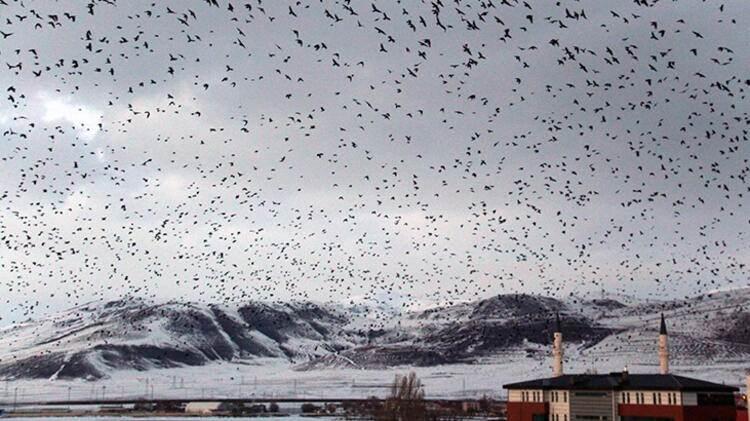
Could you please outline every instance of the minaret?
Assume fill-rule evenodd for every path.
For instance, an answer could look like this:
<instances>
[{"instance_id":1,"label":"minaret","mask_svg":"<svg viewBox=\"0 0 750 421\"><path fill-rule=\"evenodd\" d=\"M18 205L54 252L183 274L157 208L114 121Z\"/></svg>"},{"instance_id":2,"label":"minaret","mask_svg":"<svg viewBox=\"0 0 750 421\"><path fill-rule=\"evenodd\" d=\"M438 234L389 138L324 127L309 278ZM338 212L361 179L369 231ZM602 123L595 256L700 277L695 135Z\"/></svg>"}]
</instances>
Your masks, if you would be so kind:
<instances>
[{"instance_id":1,"label":"minaret","mask_svg":"<svg viewBox=\"0 0 750 421\"><path fill-rule=\"evenodd\" d=\"M553 377L559 377L563 375L563 339L561 329L559 314L556 315L555 331L553 335L554 339L553 350Z\"/></svg>"},{"instance_id":2,"label":"minaret","mask_svg":"<svg viewBox=\"0 0 750 421\"><path fill-rule=\"evenodd\" d=\"M746 371L746 392L745 394L746 398L746 402L750 402L750 371ZM748 417L750 421L750 410L748 410ZM750 404L748 406L750 409Z\"/></svg>"},{"instance_id":3,"label":"minaret","mask_svg":"<svg viewBox=\"0 0 750 421\"><path fill-rule=\"evenodd\" d=\"M660 374L665 375L669 373L669 362L668 341L666 325L663 313L661 315L661 323L660 327L658 349L660 368Z\"/></svg>"}]
</instances>

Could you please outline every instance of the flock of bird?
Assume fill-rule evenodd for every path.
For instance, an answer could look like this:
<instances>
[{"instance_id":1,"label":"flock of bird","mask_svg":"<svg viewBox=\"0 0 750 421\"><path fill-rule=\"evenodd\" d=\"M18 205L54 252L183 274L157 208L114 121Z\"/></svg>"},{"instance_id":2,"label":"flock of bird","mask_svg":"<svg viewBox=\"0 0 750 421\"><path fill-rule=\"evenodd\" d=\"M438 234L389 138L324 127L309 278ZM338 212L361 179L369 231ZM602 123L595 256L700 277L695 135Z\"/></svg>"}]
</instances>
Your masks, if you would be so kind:
<instances>
[{"instance_id":1,"label":"flock of bird","mask_svg":"<svg viewBox=\"0 0 750 421\"><path fill-rule=\"evenodd\" d=\"M748 107L750 6L743 1L591 0L290 0L120 1L60 2L0 0L0 129L0 271L6 322L92 299L137 296L218 301L315 299L348 303L375 302L404 308L524 291L560 296L610 292L653 297L674 297L747 284L750 253Z\"/></svg>"}]
</instances>

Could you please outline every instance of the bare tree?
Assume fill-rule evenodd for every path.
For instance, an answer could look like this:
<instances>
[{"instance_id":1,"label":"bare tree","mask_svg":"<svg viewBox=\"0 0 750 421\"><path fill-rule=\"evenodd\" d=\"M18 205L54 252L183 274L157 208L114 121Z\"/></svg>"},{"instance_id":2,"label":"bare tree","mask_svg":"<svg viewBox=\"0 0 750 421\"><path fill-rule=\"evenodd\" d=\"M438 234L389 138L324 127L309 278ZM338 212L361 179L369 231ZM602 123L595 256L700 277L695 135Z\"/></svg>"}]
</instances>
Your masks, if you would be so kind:
<instances>
[{"instance_id":1,"label":"bare tree","mask_svg":"<svg viewBox=\"0 0 750 421\"><path fill-rule=\"evenodd\" d=\"M405 376L397 375L396 376L392 385L390 395L385 402L382 413L377 416L377 420L388 421L419 421L428 419L424 397L424 390L420 380L417 378L416 373L412 372Z\"/></svg>"}]
</instances>

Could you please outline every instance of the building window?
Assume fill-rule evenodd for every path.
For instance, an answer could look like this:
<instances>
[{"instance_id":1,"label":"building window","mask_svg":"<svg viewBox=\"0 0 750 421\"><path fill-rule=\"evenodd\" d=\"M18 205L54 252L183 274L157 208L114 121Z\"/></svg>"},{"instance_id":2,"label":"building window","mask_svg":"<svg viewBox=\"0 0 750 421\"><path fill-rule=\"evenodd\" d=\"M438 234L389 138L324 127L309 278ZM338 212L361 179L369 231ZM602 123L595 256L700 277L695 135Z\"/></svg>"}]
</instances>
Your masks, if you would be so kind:
<instances>
[{"instance_id":1,"label":"building window","mask_svg":"<svg viewBox=\"0 0 750 421\"><path fill-rule=\"evenodd\" d=\"M656 404L657 400L656 395L656 393L652 393L652 404Z\"/></svg>"},{"instance_id":2,"label":"building window","mask_svg":"<svg viewBox=\"0 0 750 421\"><path fill-rule=\"evenodd\" d=\"M566 403L567 403L567 393L569 392L565 391L563 393L563 402ZM567 414L565 417L567 418Z\"/></svg>"},{"instance_id":3,"label":"building window","mask_svg":"<svg viewBox=\"0 0 750 421\"><path fill-rule=\"evenodd\" d=\"M645 404L645 393L641 392L635 392L635 403L641 405Z\"/></svg>"}]
</instances>

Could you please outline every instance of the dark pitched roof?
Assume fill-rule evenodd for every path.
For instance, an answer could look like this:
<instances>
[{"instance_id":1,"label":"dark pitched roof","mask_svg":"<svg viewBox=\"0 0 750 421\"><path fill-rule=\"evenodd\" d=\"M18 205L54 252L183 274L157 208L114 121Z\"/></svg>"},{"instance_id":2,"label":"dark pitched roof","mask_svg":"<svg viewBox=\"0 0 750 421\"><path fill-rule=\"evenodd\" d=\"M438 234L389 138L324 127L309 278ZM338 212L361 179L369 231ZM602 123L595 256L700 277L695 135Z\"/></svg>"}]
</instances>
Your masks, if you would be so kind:
<instances>
[{"instance_id":1,"label":"dark pitched roof","mask_svg":"<svg viewBox=\"0 0 750 421\"><path fill-rule=\"evenodd\" d=\"M661 317L660 330L660 334L667 335L667 330L664 315L662 312Z\"/></svg>"},{"instance_id":2,"label":"dark pitched roof","mask_svg":"<svg viewBox=\"0 0 750 421\"><path fill-rule=\"evenodd\" d=\"M735 387L729 386L686 377L670 374L633 374L616 372L608 374L573 374L508 384L502 386L507 389L539 389L548 390L552 389L573 390L671 390L717 392L735 392L740 390Z\"/></svg>"}]
</instances>

